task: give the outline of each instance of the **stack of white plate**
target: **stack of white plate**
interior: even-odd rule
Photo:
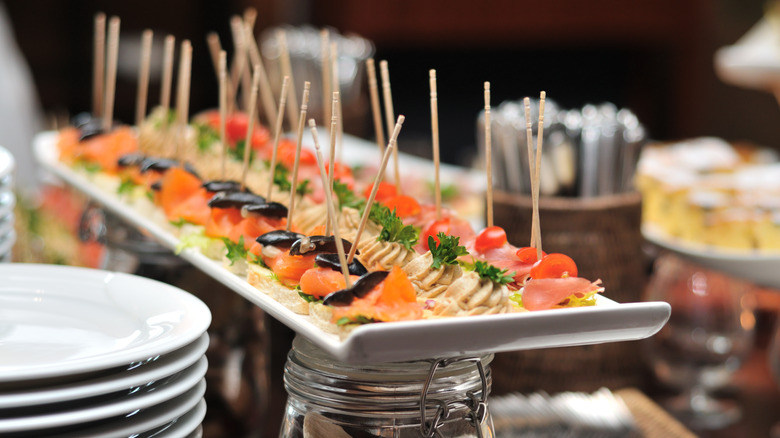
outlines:
[[[13,172],[15,165],[14,157],[4,148],[0,147],[0,262],[11,262],[11,251],[16,239],[16,235],[14,229],[14,217],[15,197],[13,189]]]
[[[204,403],[207,338],[206,330],[211,322],[211,314],[203,302],[187,292],[166,284],[133,275],[74,267],[9,263],[0,265],[0,417],[0,436],[29,437],[176,437],[199,436],[206,408]]]

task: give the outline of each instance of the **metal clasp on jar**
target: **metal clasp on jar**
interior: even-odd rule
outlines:
[[[487,412],[487,406],[486,401],[488,393],[488,386],[487,379],[481,359],[476,357],[440,359],[432,361],[430,370],[423,387],[420,400],[420,415],[421,419],[420,428],[421,436],[428,438],[441,435],[438,430],[444,420],[448,420],[450,409],[455,405],[462,404],[468,407],[470,411],[462,418],[475,427],[477,437],[482,438],[484,433],[482,428]],[[476,364],[481,382],[481,390],[479,396],[473,391],[466,392],[468,398],[462,401],[453,401],[448,403],[438,399],[427,399],[428,391],[436,370],[440,367],[444,367],[458,362],[472,362]],[[436,411],[431,421],[427,421],[427,408],[429,404],[436,406]]]

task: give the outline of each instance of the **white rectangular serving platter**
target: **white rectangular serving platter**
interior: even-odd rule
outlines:
[[[311,323],[308,316],[296,314],[251,285],[244,278],[231,273],[222,266],[221,262],[211,260],[197,251],[188,249],[181,252],[180,256],[256,305],[339,360],[354,363],[372,363],[479,355],[488,353],[593,344],[644,339],[653,335],[665,324],[671,314],[671,307],[666,302],[649,302],[620,304],[600,296],[596,306],[508,314],[449,318],[402,322],[369,324],[357,328],[345,339],[324,332]],[[92,183],[88,177],[59,162],[56,147],[57,132],[39,133],[34,140],[34,151],[41,165],[110,211],[138,228],[145,230],[163,245],[173,250],[179,240],[158,224],[136,211],[116,196]]]

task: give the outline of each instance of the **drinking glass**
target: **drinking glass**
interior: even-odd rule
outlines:
[[[656,377],[661,383],[682,392],[665,403],[665,408],[692,429],[719,429],[740,419],[740,408],[732,401],[715,399],[710,392],[726,385],[751,349],[755,322],[750,297],[751,285],[718,272],[705,269],[672,254],[663,254],[656,260],[655,271],[646,290],[647,299],[665,301],[671,305],[672,311],[669,321],[657,334],[643,344]]]

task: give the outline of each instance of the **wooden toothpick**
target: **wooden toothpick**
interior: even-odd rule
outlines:
[[[333,70],[332,72],[333,78],[333,92],[340,92],[340,78],[338,56],[338,47],[336,42],[331,42],[331,62]],[[343,118],[341,100],[338,100],[333,107],[337,113],[337,147],[338,151],[336,155],[340,158],[342,149],[341,146],[343,135]]]
[[[245,39],[251,61],[254,65],[259,66],[260,76],[259,91],[260,89],[260,99],[269,125],[275,121],[277,117],[277,110],[273,93],[267,73],[253,32],[251,27],[245,25],[245,32],[244,39]],[[292,76],[290,76],[291,89],[294,85]]]
[[[109,20],[108,31],[108,53],[107,58],[105,99],[103,109],[104,111],[102,124],[103,130],[107,132],[111,129],[113,121],[113,110],[115,93],[116,75],[118,56],[119,33],[120,25],[120,19],[117,17],[113,17]]]
[[[192,47],[189,40],[183,40],[181,46],[180,55],[177,96],[177,107],[176,111],[177,119],[177,127],[178,135],[174,142],[175,144],[175,158],[183,165],[184,146],[185,141],[186,129],[188,119],[190,86],[192,51]]]
[[[221,180],[226,180],[226,159],[228,146],[226,139],[226,120],[228,112],[227,104],[228,100],[227,95],[228,90],[227,77],[227,56],[225,50],[219,50],[217,63],[218,67],[219,93],[219,104],[220,124],[219,128],[221,151]]]
[[[536,247],[536,228],[538,228],[536,211],[537,207],[533,195],[535,191],[535,187],[537,182],[535,167],[535,159],[533,142],[532,123],[530,108],[530,99],[525,96],[524,102],[526,126],[526,130],[529,173],[531,187],[532,207],[532,226],[530,242],[530,247]]]
[[[285,76],[283,79],[278,110],[274,128],[274,135],[272,156],[270,164],[270,172],[266,199],[270,200],[271,198],[276,165],[278,148],[282,129],[284,114],[287,98],[287,88],[290,82],[289,77]]]
[[[284,29],[278,29],[276,35],[277,41],[279,45],[280,55],[280,65],[282,77],[288,76],[294,85],[294,77],[291,62],[289,50],[287,42],[286,33]],[[298,115],[296,110],[298,106],[297,99],[297,92],[293,86],[288,89],[290,104],[288,108],[288,117],[291,127],[298,125]]]
[[[252,147],[252,137],[255,121],[260,76],[259,67],[255,66],[254,68],[249,105],[248,123],[246,137],[244,145],[243,166],[240,189],[243,191],[246,185],[246,179],[248,172],[250,155]]]
[[[436,70],[432,68],[429,72],[430,98],[432,141],[434,167],[435,173],[434,189],[435,201],[435,211],[437,220],[441,219],[441,200],[440,177],[440,161],[439,138],[438,110],[437,93],[437,85]]]
[[[484,123],[485,137],[486,166],[487,186],[487,196],[486,200],[487,204],[487,227],[493,227],[493,189],[492,166],[492,149],[491,126],[490,90],[490,83],[486,81],[484,84],[485,121]]]
[[[295,161],[294,161],[292,177],[290,193],[290,200],[288,206],[288,213],[286,230],[290,231],[293,213],[295,205],[295,197],[297,188],[297,184],[299,164],[302,145],[302,140],[308,105],[310,89],[310,81],[305,81],[304,86],[303,97],[301,105],[297,135]]]
[[[333,108],[330,129],[330,140],[329,163],[328,183],[329,191],[333,192],[333,185],[336,155],[336,148],[338,125],[337,107],[339,100],[339,91],[333,91],[332,104]],[[331,224],[330,217],[326,222],[326,234],[329,232]]]
[[[170,109],[170,103],[172,83],[173,67],[173,62],[175,46],[175,36],[169,35],[165,38],[164,46],[163,65],[160,104],[163,109],[163,117],[162,126],[164,130],[168,128],[168,113]]]
[[[222,80],[220,76],[220,59],[221,53],[224,53],[218,34],[214,32],[210,32],[207,36],[207,42],[217,78],[220,84]],[[232,90],[232,85],[229,76],[225,76],[225,81],[227,106],[226,107],[227,113],[232,113],[232,109],[235,104],[234,100],[230,94]]]
[[[390,140],[386,148],[370,194],[367,200],[365,208],[353,243],[347,261],[351,263],[355,254],[363,231],[370,215],[371,208],[380,184],[382,180],[390,157],[397,144],[397,139],[403,123],[405,119],[404,115],[399,115],[391,136]]]
[[[103,112],[104,87],[105,73],[105,50],[106,28],[106,15],[103,13],[96,13],[94,21],[93,74],[93,93],[92,116],[96,118],[101,117]]]
[[[141,56],[139,66],[139,81],[136,104],[136,115],[135,122],[136,126],[140,126],[145,117],[147,106],[147,101],[149,78],[149,73],[153,35],[152,30],[147,29],[142,33],[141,52]]]
[[[247,67],[247,47],[246,40],[244,36],[243,20],[238,16],[233,16],[230,21],[231,31],[234,43],[235,52],[233,56],[233,63],[231,73],[230,82],[233,86],[232,95],[238,97],[238,91],[239,87],[243,87],[242,95],[244,110],[249,111],[246,107],[248,103],[251,81]]]
[[[345,279],[346,288],[351,288],[351,282],[349,274],[348,263],[346,258],[342,240],[339,233],[338,218],[334,207],[334,203],[330,189],[327,185],[327,178],[317,135],[317,129],[314,119],[310,119],[309,123],[314,143],[316,154],[316,158],[325,192],[326,204],[330,221],[333,223],[333,233],[342,273]],[[326,230],[326,235],[330,234]],[[357,246],[354,243],[352,247]]]
[[[371,105],[375,132],[376,142],[381,156],[384,155],[385,142],[384,129],[382,125],[380,104],[376,74],[375,62],[373,58],[368,58],[366,61],[366,67],[368,78]]]
[[[542,90],[540,94],[539,111],[539,115],[537,131],[537,142],[535,168],[535,176],[536,182],[533,195],[535,208],[534,209],[534,213],[537,219],[536,235],[535,239],[537,255],[537,260],[541,260],[542,256],[542,248],[541,231],[539,211],[539,198],[541,171],[541,167],[543,139],[544,115],[546,92]]]
[[[331,77],[332,69],[331,65],[329,33],[327,29],[322,29],[320,32],[321,46],[321,62],[322,84],[322,100],[324,120],[328,120],[332,117],[331,110],[331,91],[332,81]]]
[[[388,132],[391,132],[393,128],[394,110],[393,111],[392,95],[389,74],[388,64],[386,60],[382,60],[380,63],[380,73],[382,81],[382,85],[385,108],[385,115]],[[402,194],[402,191],[400,177],[400,171],[398,161],[398,152],[397,147],[393,149],[394,173],[394,181],[398,195]]]

